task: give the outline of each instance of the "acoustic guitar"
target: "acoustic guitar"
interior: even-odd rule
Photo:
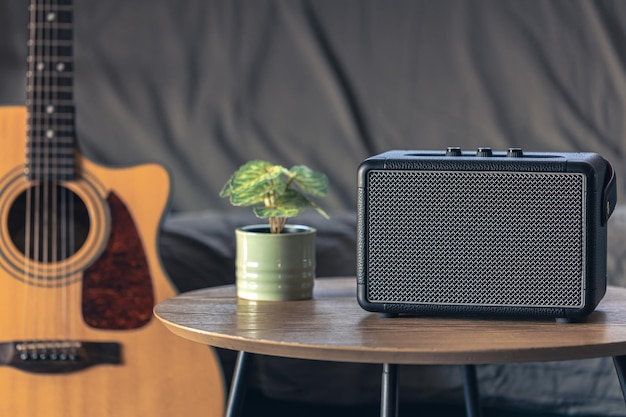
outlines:
[[[30,5],[29,42],[26,106],[0,108],[0,320],[0,417],[137,417],[220,416],[224,409],[224,386],[218,360],[211,348],[177,337],[152,317],[154,303],[176,294],[163,270],[157,250],[158,230],[169,200],[169,175],[161,165],[149,164],[115,169],[99,165],[81,156],[77,148],[73,99],[73,10],[71,0],[33,0]]]

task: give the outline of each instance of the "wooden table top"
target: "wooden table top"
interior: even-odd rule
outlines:
[[[184,338],[212,346],[276,356],[349,362],[411,364],[471,364],[525,362],[617,356],[626,354],[626,288],[609,287],[607,294],[595,311],[582,323],[558,323],[554,320],[518,320],[415,317],[382,318],[361,308],[356,301],[356,279],[352,278],[317,278],[313,299],[302,301],[272,302],[250,301],[236,298],[235,286],[216,287],[185,293],[161,302],[155,308],[155,315],[174,333]]]

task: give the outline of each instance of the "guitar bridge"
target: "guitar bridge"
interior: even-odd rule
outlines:
[[[113,342],[51,341],[17,341],[0,343],[0,365],[9,366],[27,372],[41,374],[62,374],[76,372],[97,365],[118,365],[122,363],[122,351],[121,344]]]

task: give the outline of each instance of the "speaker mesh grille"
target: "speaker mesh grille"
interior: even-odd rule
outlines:
[[[585,248],[584,205],[585,179],[582,174],[565,173],[408,171],[373,170],[369,172],[367,187],[367,266],[367,293],[370,302],[523,307],[579,307],[583,306]]]

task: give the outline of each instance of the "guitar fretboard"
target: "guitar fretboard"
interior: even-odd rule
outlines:
[[[31,180],[70,180],[74,178],[76,169],[75,162],[75,151],[76,147],[73,98],[73,9],[71,0],[32,0],[30,6],[30,16],[29,29],[30,33],[28,63],[27,85],[28,129],[29,129],[26,159],[26,175]]]

